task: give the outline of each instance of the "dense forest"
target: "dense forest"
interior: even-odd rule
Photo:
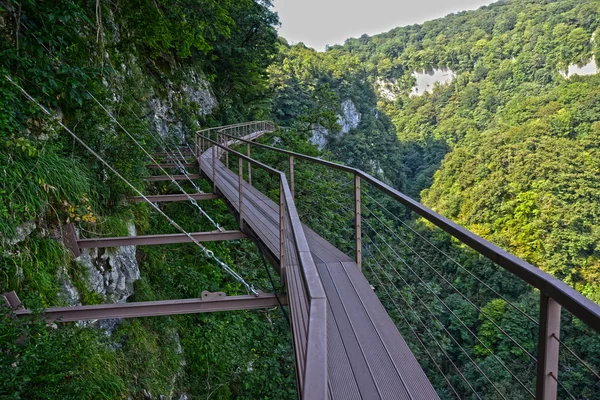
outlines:
[[[600,179],[600,108],[599,75],[568,73],[586,65],[595,71],[599,52],[600,2],[579,0],[527,1],[500,1],[475,11],[458,13],[419,25],[397,28],[382,34],[352,39],[321,52],[280,39],[279,61],[270,67],[274,117],[283,125],[293,126],[337,159],[381,177],[426,205],[564,281],[594,301],[600,301]],[[535,354],[537,331],[526,315],[537,315],[538,300],[534,291],[460,246],[397,204],[390,203],[372,193],[368,218],[363,224],[368,277],[431,378],[443,399],[455,397],[443,376],[444,372],[463,398],[509,398],[528,398],[535,379],[530,354]],[[571,356],[562,355],[560,398],[599,398],[597,379]],[[320,233],[343,249],[352,226],[339,220],[351,221],[351,204],[334,193],[340,187],[332,185],[333,200],[318,203],[329,217]],[[599,339],[568,313],[563,312],[562,330],[566,343],[591,365],[600,366]],[[452,79],[417,92],[419,77],[446,71]],[[347,103],[354,105],[354,123],[348,130]],[[497,326],[520,342],[521,348],[498,331]],[[483,279],[502,299],[476,279]],[[484,376],[494,377],[495,389]]]
[[[600,126],[598,76],[563,76],[570,65],[586,65],[600,55],[600,41],[593,40],[600,25],[600,2],[579,0],[533,1],[500,1],[472,12],[462,12],[422,24],[399,28],[371,37],[365,35],[319,53],[300,44],[290,46],[284,40],[280,45],[279,62],[270,67],[274,114],[282,124],[320,125],[330,130],[327,147],[340,161],[383,176],[406,193],[477,233],[569,283],[595,301],[600,301],[600,283],[597,271],[600,265],[600,206],[598,137]],[[411,94],[416,78],[414,72],[449,69],[456,75],[449,84],[438,84],[420,95]],[[348,98],[354,103],[361,117],[356,129],[339,133],[340,103]]]
[[[133,192],[63,131],[59,122],[77,134],[136,187],[159,194],[177,192],[171,184],[145,184],[147,157],[129,138],[130,133],[149,150],[178,145],[199,128],[264,118],[293,129],[264,136],[263,143],[343,162],[373,174],[444,215],[559,278],[596,302],[600,302],[600,77],[569,74],[573,66],[588,65],[600,57],[600,0],[503,0],[480,9],[352,40],[319,52],[276,36],[278,18],[269,0],[4,1],[0,1],[0,294],[15,289],[27,307],[37,309],[49,306],[199,297],[202,290],[244,294],[244,288],[219,269],[196,248],[176,245],[168,254],[156,247],[137,248],[131,261],[140,276],[121,294],[92,285],[95,270],[114,269],[112,251],[88,254],[91,264],[73,260],[58,240],[62,224],[74,222],[83,237],[176,232],[172,226],[144,204],[130,205],[123,200]],[[118,323],[60,324],[48,327],[40,318],[29,324],[14,318],[4,306],[0,318],[0,398],[263,398],[296,398],[292,343],[288,323],[280,309],[124,320]],[[365,187],[364,233],[365,274],[443,399],[455,398],[449,382],[461,398],[526,399],[534,387],[537,328],[527,317],[537,318],[539,298],[532,289],[369,187]],[[349,255],[353,254],[352,194],[345,177],[299,162],[296,175],[297,205],[302,221]],[[247,240],[207,245],[264,291],[274,290],[257,248]],[[561,352],[561,398],[600,399],[599,383],[576,359]],[[564,312],[561,337],[587,364],[600,367],[600,341],[584,324]],[[171,203],[162,209],[189,230],[206,231],[213,229],[189,203]],[[222,201],[206,202],[206,210],[225,228],[236,229],[236,222]],[[415,92],[420,76],[450,70],[452,79]],[[257,150],[254,157],[285,172],[288,159]],[[26,99],[20,86],[51,111],[52,118]],[[519,341],[521,348],[497,331],[496,325]],[[266,192],[272,189],[266,179],[254,183]]]

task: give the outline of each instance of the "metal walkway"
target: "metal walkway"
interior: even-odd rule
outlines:
[[[307,242],[327,298],[327,344],[328,394],[330,399],[438,399],[437,395],[428,379],[369,284],[354,261],[306,226],[302,225]],[[214,151],[209,150],[201,154],[198,160],[201,170],[228,202],[231,208],[243,216],[243,226],[259,239],[262,248],[274,263],[280,262],[280,206],[244,180],[240,181],[239,176],[227,168],[220,159],[223,154],[218,152],[213,161]],[[243,195],[240,202],[239,185],[241,184]],[[295,337],[298,330],[294,330]]]

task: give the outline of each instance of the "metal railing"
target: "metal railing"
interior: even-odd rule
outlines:
[[[423,299],[423,294],[410,289],[411,279],[441,305],[445,306],[451,318],[463,324],[465,331],[474,336],[476,344],[510,374],[517,384],[524,389],[524,393],[538,399],[556,399],[559,390],[576,399],[559,380],[559,353],[561,348],[580,361],[588,372],[598,378],[598,373],[561,341],[561,309],[566,310],[596,333],[600,333],[600,306],[558,279],[478,236],[405,195],[387,184],[360,170],[321,159],[250,141],[231,135],[223,134],[246,145],[248,149],[252,146],[266,151],[279,153],[284,161],[287,157],[289,178],[293,189],[295,185],[295,161],[302,160],[352,175],[353,195],[353,206],[339,204],[340,209],[354,213],[355,258],[359,268],[363,263],[363,249],[368,250],[372,261],[386,263],[386,269],[397,271],[395,264],[404,263],[401,268],[412,273],[411,278],[385,276],[397,291],[402,292],[393,281],[401,279],[400,285],[413,291],[402,297],[410,309],[405,310],[395,305],[395,297],[390,296],[399,315],[406,319],[405,311],[412,311],[422,325],[421,332],[427,332],[437,342],[435,335],[428,323],[421,318],[412,307],[416,303],[422,312],[432,316],[434,325],[443,327],[441,332],[447,340],[452,339],[474,366],[496,390],[495,395],[501,398],[511,398],[510,394],[496,387],[468,352],[463,349],[459,342],[439,319],[440,312],[431,309]],[[368,210],[363,203],[375,204],[376,199],[367,198],[369,190],[377,195],[398,203],[472,249],[480,255],[488,259],[522,284],[523,282],[539,291],[538,320],[519,310],[537,332],[537,347],[528,350],[508,333],[467,297],[461,300],[475,307],[480,316],[512,341],[512,345],[517,347],[528,356],[528,360],[535,365],[535,378],[524,382],[484,343],[464,323],[457,314],[436,294],[436,290],[425,281],[417,273],[388,242],[392,239],[398,242],[399,236],[383,237],[380,231],[387,229],[394,233],[394,228],[376,224],[377,211]],[[478,280],[477,284],[486,290],[490,290],[503,301],[507,301],[504,296],[430,242],[432,253],[438,251],[462,268],[469,278]],[[426,267],[429,274],[438,279],[452,291],[455,287],[412,247],[407,247],[416,254],[411,255],[412,259]],[[446,352],[444,345],[438,343],[441,350],[461,377],[477,398],[481,398]],[[436,361],[431,359],[455,393],[460,398]],[[429,353],[420,336],[413,330],[426,352]],[[379,264],[380,274],[388,274]],[[416,238],[420,232],[408,232]]]
[[[239,214],[240,226],[244,229],[247,212],[244,207],[244,198],[247,194],[248,186],[252,186],[252,167],[261,169],[279,181],[279,251],[280,273],[287,290],[293,332],[297,379],[301,398],[308,399],[327,398],[327,307],[325,294],[300,221],[293,199],[293,195],[285,174],[231,148],[231,144],[243,137],[249,137],[275,128],[271,122],[263,121],[235,125],[222,128],[199,131],[196,137],[196,150],[199,157],[209,157],[211,163],[209,176],[213,182],[213,190],[217,190],[217,179],[221,170],[216,162],[224,157],[225,168],[229,169],[230,158],[237,158],[238,193],[237,206]],[[243,160],[247,163],[246,171]]]

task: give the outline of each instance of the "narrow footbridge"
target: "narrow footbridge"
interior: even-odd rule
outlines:
[[[197,202],[223,200],[238,220],[239,230],[225,231],[217,225],[214,231],[149,236],[81,239],[74,226],[66,226],[63,240],[76,257],[86,248],[193,242],[204,249],[205,253],[254,293],[246,296],[228,296],[224,293],[202,292],[203,298],[46,309],[47,318],[67,321],[264,308],[282,304],[289,307],[299,399],[417,399],[464,398],[522,399],[597,398],[600,384],[580,392],[593,394],[589,397],[574,394],[568,378],[575,373],[600,380],[597,364],[572,346],[572,328],[561,332],[565,320],[589,341],[600,346],[600,307],[564,283],[445,218],[361,170],[260,143],[255,140],[270,133],[272,143],[281,143],[286,131],[265,120],[200,130],[187,148],[169,146],[152,155],[148,170],[164,172],[145,179],[150,182],[170,181],[181,189],[181,193],[162,195],[141,194],[128,199],[132,202],[148,202],[160,213],[157,203],[188,200],[204,212]],[[278,296],[255,290],[203,245],[204,241],[252,239],[277,272],[286,293]],[[485,268],[518,286],[528,287],[533,295],[527,307],[494,284],[481,278],[477,268]],[[510,326],[505,326],[484,307],[491,300],[500,301],[520,322],[527,338],[517,336]],[[412,222],[420,219],[428,230],[447,237],[464,259],[439,248]],[[477,327],[485,323],[498,339],[514,350],[509,358],[500,356],[497,349],[479,336]],[[29,315],[13,292],[4,295],[19,317]],[[192,182],[205,178],[212,186],[212,193],[204,193]],[[469,292],[461,290],[454,275],[471,282]],[[190,181],[197,192],[186,193],[177,182]],[[448,303],[447,291],[454,295],[453,305]],[[179,175],[168,174],[164,169],[177,169]],[[499,385],[499,379],[511,381],[511,385]],[[322,203],[319,194],[330,193]]]

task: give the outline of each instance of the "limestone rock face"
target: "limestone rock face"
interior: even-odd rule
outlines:
[[[129,296],[133,294],[133,288],[134,282],[140,278],[140,272],[136,257],[136,246],[124,246],[113,249],[83,249],[82,254],[77,260],[86,270],[91,289],[105,297],[108,303],[124,303]],[[135,226],[130,222],[128,228],[130,236],[136,236]]]
[[[184,85],[176,86],[168,83],[166,96],[162,98],[154,97],[149,100],[149,106],[151,110],[150,118],[154,126],[157,133],[164,139],[168,135],[173,135],[178,138],[183,138],[183,125],[180,119],[175,115],[174,108],[175,103],[181,103],[186,104],[196,109],[198,116],[209,115],[218,104],[210,89],[210,85],[205,79],[203,75],[199,71],[190,70],[187,74]]]
[[[341,114],[337,114],[337,122],[340,126],[340,132],[331,132],[324,127],[318,124],[313,124],[311,128],[312,130],[312,137],[309,139],[311,143],[318,146],[319,150],[321,150],[327,145],[329,136],[333,134],[344,135],[357,128],[361,120],[362,116],[351,99],[347,99],[340,104]]]
[[[342,114],[338,115],[338,119],[337,121],[341,128],[341,133],[345,134],[349,133],[351,129],[356,129],[361,121],[361,113],[357,109],[354,103],[349,98],[341,103]]]
[[[317,124],[312,124],[312,135],[309,141],[313,144],[318,146],[319,150],[321,150],[326,146],[327,142],[327,136],[329,135],[329,131],[321,125]]]

